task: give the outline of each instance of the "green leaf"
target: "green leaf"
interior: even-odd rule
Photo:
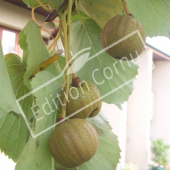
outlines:
[[[58,59],[59,64],[62,70],[64,69],[65,65],[65,57],[60,55]]]
[[[100,113],[100,115],[93,118],[86,119],[95,127],[99,136],[99,147],[97,152],[93,158],[89,161],[79,167],[78,166],[78,170],[115,170],[119,162],[120,156],[120,149],[118,143],[117,137],[111,132],[111,128],[109,124],[106,121]],[[67,170],[67,168],[64,168],[58,164],[56,170]],[[75,170],[75,168],[71,168],[73,169],[68,169],[71,170]]]
[[[79,167],[80,170],[85,170],[89,169],[98,170],[104,168],[109,170],[115,168],[117,164],[120,157],[120,151],[117,139],[115,135],[111,132],[111,128],[104,118],[100,114],[100,116],[88,120],[96,129],[99,135],[100,142],[99,149],[95,156],[90,161]],[[52,129],[51,129],[40,136],[34,139],[31,136],[19,159],[15,170],[40,170],[38,169],[45,170],[51,170],[51,169],[55,162],[51,157],[48,146],[49,139]],[[57,87],[62,87],[60,83],[64,80],[61,77],[61,81],[58,79],[44,88],[43,88],[38,91],[34,93],[37,98],[37,102],[40,109],[39,113],[43,112],[41,107],[45,101],[44,97],[50,96],[60,92],[60,88],[57,89]],[[45,115],[43,119],[38,121],[35,128],[35,133],[47,128],[52,125],[53,125],[56,119],[56,114],[55,112],[49,115],[50,116]],[[52,78],[56,77],[49,72],[44,71],[37,74],[33,80],[31,84],[34,89],[38,87],[49,80],[54,79]],[[57,164],[57,170],[66,170],[66,169]],[[51,101],[49,102],[54,110],[54,106]],[[102,164],[101,166],[100,161]],[[38,115],[41,116],[43,115]]]
[[[128,4],[128,7],[131,13],[134,15],[135,19],[142,23],[146,31],[148,37],[149,36],[151,37],[156,36],[163,36],[170,37],[170,5],[169,1],[162,0],[164,1],[158,0],[143,0],[139,1],[131,0],[127,0]]]
[[[52,158],[50,153],[48,144],[50,135],[53,130],[53,128],[52,128],[38,137],[33,139],[31,136],[21,155],[17,163],[16,168],[15,170],[51,170],[54,165],[54,162]],[[41,118],[43,116],[42,120],[37,121],[35,127],[34,134],[37,135],[47,128],[48,128],[56,122],[57,110],[55,104],[50,99],[52,94],[55,100],[55,98],[57,93],[60,93],[61,89],[61,85],[63,81],[63,79],[61,76],[61,80],[57,79],[57,80],[42,88],[35,92],[34,94],[37,98],[37,104],[39,108],[39,112],[37,118]],[[43,71],[43,72],[38,73],[31,83],[32,86],[34,90],[35,89],[40,86],[52,79],[56,76],[47,71]],[[49,103],[51,107],[54,111],[49,114],[50,115],[45,114],[42,105],[46,102],[46,98],[48,98]],[[51,108],[46,108],[46,112],[49,113],[50,109]]]
[[[0,92],[1,96],[0,101],[0,109],[1,109],[7,113],[12,112],[10,111],[14,111],[14,112],[19,114],[20,113],[17,105],[15,96],[13,92],[9,77],[5,62],[2,50],[1,41],[0,39]]]
[[[116,15],[121,14],[124,9],[121,0],[88,0],[80,0],[79,2],[79,6],[80,10],[87,14],[90,18],[91,17],[102,29],[106,23],[113,17]]]
[[[113,168],[114,169],[116,169],[118,162],[119,164],[120,154],[120,149],[119,147],[117,137],[110,131],[112,130],[110,126],[106,120],[104,120],[103,116],[100,115],[96,117],[88,120],[96,129],[98,133],[100,142],[98,151],[94,157],[89,164],[85,165],[88,167],[93,165],[95,167],[93,168],[90,167],[89,169],[97,170],[101,169],[102,170],[104,169],[109,170]],[[97,162],[97,167],[95,162]]]
[[[34,7],[39,5],[40,4],[36,1],[38,0],[23,0],[24,3],[30,7]],[[48,1],[46,0],[41,0],[42,3],[47,4]]]
[[[83,80],[87,80],[92,82],[97,85],[99,89],[102,97],[104,95],[103,101],[111,104],[112,103],[116,105],[120,108],[123,103],[128,100],[129,96],[132,92],[133,88],[133,80],[138,73],[137,70],[137,66],[133,61],[128,62],[114,59],[108,55],[104,52],[97,54],[103,50],[101,43],[100,37],[102,29],[92,20],[87,20],[84,22],[85,28],[82,26],[80,21],[76,21],[72,23],[71,36],[71,49],[74,55],[75,54],[82,50],[86,51],[81,52],[82,57],[76,58],[75,65],[74,69],[79,66],[85,64],[76,74]],[[86,48],[92,48],[88,50],[85,50]],[[85,55],[89,53],[89,56]],[[98,55],[95,58],[94,55]],[[77,64],[76,62],[77,59]]]
[[[164,0],[163,1],[164,4],[165,2],[165,4],[169,9],[170,7],[170,1]]]
[[[20,45],[22,44],[23,49],[28,50],[28,56],[26,56],[27,66],[27,71],[25,75],[26,83],[30,88],[34,90],[38,89],[34,94],[36,97],[36,105],[39,111],[36,114],[36,119],[38,120],[36,123],[35,129],[31,129],[34,131],[34,135],[37,135],[47,128],[48,128],[55,123],[57,110],[54,103],[50,99],[50,103],[49,103],[53,110],[56,110],[56,111],[48,115],[45,114],[42,106],[46,102],[46,98],[51,99],[52,94],[54,96],[61,91],[61,86],[64,80],[62,74],[60,74],[60,70],[57,64],[54,64],[50,66],[43,71],[39,73],[30,81],[29,78],[37,67],[45,60],[50,57],[48,52],[41,37],[40,30],[38,26],[34,22],[30,21],[24,29],[24,33],[26,40],[21,33]],[[41,170],[51,170],[54,165],[54,162],[49,151],[48,144],[49,138],[51,133],[53,129],[51,129],[46,132],[40,135],[39,137],[35,138],[30,137],[28,142],[23,151],[20,157],[16,166],[16,170]],[[61,75],[59,79],[48,84],[50,80],[54,79],[57,75]],[[51,112],[50,108],[46,108],[46,112]],[[39,87],[46,83],[47,84],[41,88]],[[26,48],[26,43],[28,48]]]
[[[49,5],[52,9],[56,9],[62,4],[63,0],[47,0]]]
[[[77,10],[75,10],[72,14],[71,20],[73,21],[80,20],[79,16],[77,12]],[[86,19],[90,19],[89,16],[88,16],[84,13],[80,11],[80,15],[81,15],[83,21],[88,20]]]
[[[25,122],[23,118],[21,117],[17,117],[12,114],[5,114],[5,112],[6,111],[0,110],[0,132],[1,130],[0,137],[0,147],[3,152],[15,161],[17,161],[18,158],[23,149],[27,142],[29,136],[29,132]],[[5,59],[6,63],[11,82],[16,98],[20,98],[21,97],[25,94],[29,92],[26,86],[24,85],[23,80],[23,76],[25,72],[22,63],[21,59],[15,54],[6,54]],[[26,98],[20,102],[20,105],[24,112],[28,120],[30,120],[32,116],[32,113],[30,108],[32,103],[32,96],[28,97],[30,98]]]
[[[26,68],[26,72],[24,76],[24,82],[31,91],[31,86],[30,84],[31,80],[29,79],[39,65],[48,58],[50,57],[43,40],[41,36],[40,28],[32,21],[30,21],[26,26],[23,31],[20,35],[20,40],[19,40],[21,47],[24,51],[24,54],[26,54],[26,56],[24,56],[24,63],[27,67]],[[57,67],[55,63],[44,70],[49,71],[54,74],[57,75]]]
[[[37,119],[42,117],[46,114],[48,114],[52,111],[53,112],[56,110],[58,110],[58,106],[55,106],[59,103],[58,102],[57,94],[60,95],[60,90],[61,92],[62,85],[64,81],[64,78],[62,74],[59,74],[60,71],[58,69],[58,72],[59,78],[55,79],[56,77],[57,76],[47,71],[43,71],[37,74],[35,78],[32,80],[31,85],[34,90],[38,89],[34,94],[36,97],[36,104],[37,104],[40,111],[39,111]],[[44,107],[46,109],[43,109],[43,105],[45,104],[46,102],[46,107]],[[38,129],[37,131],[36,129],[36,133],[39,133]],[[53,81],[51,83],[51,80],[55,80]],[[47,104],[47,102],[48,100],[49,104]],[[41,129],[41,131],[43,130],[45,129]],[[45,85],[42,87],[40,86]],[[55,102],[55,103],[53,102],[54,100]],[[51,107],[52,109],[49,108]],[[40,87],[42,88],[39,88]]]
[[[42,3],[46,5],[48,5],[53,9],[55,9],[59,7],[63,1],[64,0],[41,0]],[[23,0],[25,4],[29,6],[30,7],[35,7],[39,5],[38,1],[36,0]]]
[[[53,164],[51,161],[51,155],[48,146],[49,138],[51,133],[53,129],[51,129],[40,136],[36,138],[34,138],[30,137],[29,140],[19,158],[16,165],[15,170],[51,170],[53,165]],[[54,124],[55,117],[55,113],[54,113],[49,116],[45,116],[43,120],[36,123],[36,130],[41,131],[39,130],[44,129],[53,124]]]
[[[27,59],[28,53],[27,49],[26,36],[24,33],[24,29],[20,32],[19,37],[19,42],[18,42],[20,46],[20,47],[23,51],[23,57],[22,55],[24,69],[26,70],[27,64]]]

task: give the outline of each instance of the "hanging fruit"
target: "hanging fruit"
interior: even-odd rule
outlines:
[[[69,168],[74,168],[79,166],[88,161],[93,157],[96,152],[98,148],[99,142],[98,135],[94,127],[89,123],[86,120],[77,118],[75,119],[71,119],[64,122],[57,126],[53,132],[52,132],[49,143],[49,146],[51,154],[58,163],[63,166]]]
[[[103,48],[106,48],[106,51],[108,54],[116,59],[131,60],[137,58],[142,52],[144,48],[144,44],[142,43],[146,41],[146,34],[142,24],[135,20],[132,16],[126,15],[118,15],[114,17],[107,22],[102,31],[101,39]],[[129,37],[125,37],[128,35],[134,32],[135,31],[140,31],[138,32],[141,34],[139,35],[137,32]],[[140,35],[143,41],[140,39]],[[113,44],[117,42],[118,42],[117,44]],[[119,42],[118,41],[122,40]]]
[[[97,87],[92,83],[88,81],[86,82],[81,81],[81,79],[77,77],[72,80],[72,84],[69,86],[69,90],[68,101],[66,109],[66,116],[76,113],[76,114],[69,118],[80,118],[84,119],[88,117],[93,117],[97,115],[100,112],[102,103],[101,96],[99,91]],[[61,91],[61,101],[63,101],[65,89]]]

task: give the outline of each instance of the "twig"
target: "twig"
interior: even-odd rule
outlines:
[[[62,73],[63,70],[62,69],[57,59],[57,64],[59,68],[61,73]]]
[[[69,1],[68,17],[67,31],[68,35],[68,39],[67,43],[69,44],[67,44],[70,48],[70,37],[71,27],[70,29],[71,24],[71,20],[72,6],[72,1],[73,0]],[[76,72],[75,74],[72,66],[71,67],[72,70],[73,74],[72,72],[72,77],[75,78],[77,77]],[[70,49],[69,47],[69,60],[71,60],[71,56]],[[70,64],[72,65],[72,63]]]
[[[39,26],[39,25],[35,18],[34,12],[36,8],[35,6],[33,9],[32,7],[32,13],[31,11],[33,21]]]
[[[71,43],[67,42],[69,41],[67,31],[67,25],[65,19],[65,15],[62,14],[60,17],[62,26],[64,33],[64,41],[65,55],[66,53],[65,57],[65,61],[66,65],[67,65],[69,57],[69,54],[70,46],[67,45]],[[63,105],[62,110],[61,117],[64,118],[65,118],[66,114],[66,110],[67,102],[66,96],[68,98],[69,88],[69,75],[66,74],[66,88],[65,91],[66,95],[64,98],[63,103],[64,107]],[[66,73],[68,72],[68,66],[66,69]],[[73,0],[69,0],[69,2],[71,1]],[[69,4],[70,6],[70,3]]]
[[[55,29],[47,30],[43,27],[47,24],[46,22],[41,26],[39,25],[35,17],[35,9],[39,7],[41,5],[39,5],[33,8],[32,9],[31,13],[33,21],[40,27],[40,29],[44,31],[49,33],[51,37],[51,33],[49,32],[51,32]]]
[[[36,0],[40,5],[40,6],[46,10],[46,11],[50,12],[54,11],[50,9],[46,7],[47,6],[40,1],[42,0]]]
[[[133,16],[129,11],[128,7],[127,6],[126,0],[122,0],[126,14],[126,15]]]
[[[58,33],[55,39],[52,44],[48,47],[48,51],[50,51],[50,50],[53,46],[53,44],[54,46],[56,42],[57,43],[60,37],[60,33]]]

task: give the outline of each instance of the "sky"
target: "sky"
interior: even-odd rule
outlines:
[[[148,44],[161,51],[166,54],[170,56],[170,39],[166,37],[159,36],[157,37],[152,37],[154,38],[147,37],[146,41],[147,43]]]

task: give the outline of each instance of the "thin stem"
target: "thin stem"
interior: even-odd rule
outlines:
[[[48,22],[44,22],[42,26],[39,26],[41,30],[42,30],[49,33],[50,35],[51,33],[49,32],[53,32],[54,31],[54,27],[53,29],[50,29],[48,30],[43,27],[48,24]]]
[[[47,30],[43,27],[44,26],[46,25],[46,22],[43,24],[43,26],[41,26],[40,25],[40,30],[44,31],[48,33],[49,33],[50,37],[51,35],[50,31],[52,30]]]
[[[40,5],[40,6],[46,10],[46,11],[51,12],[54,10],[49,9],[46,5],[41,2],[41,0],[36,0]]]
[[[65,49],[64,44],[65,44],[64,39],[63,33],[64,32],[60,31],[60,35],[63,46]],[[62,27],[59,29],[62,30]]]
[[[122,0],[126,14],[128,15],[132,14],[129,12],[128,6],[127,8],[127,4],[125,0]]]
[[[39,26],[39,25],[35,18],[34,12],[36,8],[35,6],[33,9],[32,7],[32,13],[31,11],[33,21]]]
[[[62,14],[60,17],[62,26],[64,33],[64,41],[65,55],[66,53],[65,57],[65,61],[66,65],[67,65],[69,58],[69,54],[70,46],[68,46],[69,42],[68,42],[69,40],[67,34],[68,36],[67,32],[68,34],[67,29],[67,24],[65,20],[65,15]],[[64,107],[63,105],[62,110],[61,117],[64,118],[65,118],[66,114],[66,110],[67,102],[66,96],[68,99],[69,87],[69,76],[70,75],[66,74],[66,88],[65,91],[66,97],[64,97],[63,103]],[[68,66],[66,69],[66,73],[68,72]]]
[[[74,70],[72,66],[72,62],[70,62],[70,66],[72,70],[72,78],[76,78],[78,76],[76,75],[78,74],[74,73]],[[60,31],[60,36],[62,41],[63,47],[65,43],[64,42],[64,38],[61,32]],[[69,61],[71,58],[71,52],[70,54]],[[68,65],[68,67],[69,67],[69,66]]]
[[[71,19],[72,5],[72,0],[70,0],[69,3],[68,15],[68,19],[67,30],[68,36],[67,34],[68,38],[67,44],[70,48],[70,36],[71,28],[70,30],[71,26]],[[75,78],[77,77],[76,72],[75,74],[73,68],[71,65],[72,73],[73,71],[72,77]],[[69,60],[71,60],[71,54],[69,49]],[[71,64],[72,66],[72,63]]]
[[[66,77],[62,85],[62,87],[64,87],[66,83]]]
[[[60,37],[60,33],[58,33],[55,39],[52,43],[48,48],[48,51],[50,51],[50,50],[53,46],[54,45],[57,43]]]
[[[72,78],[76,78],[77,76],[77,74],[73,72],[72,74]],[[73,68],[72,69],[73,71]]]
[[[55,54],[55,50],[57,45],[57,42],[56,42],[53,47],[53,51],[52,49],[53,53],[54,54]],[[57,47],[57,49],[58,49],[58,48]]]
[[[63,70],[62,69],[57,59],[57,64],[59,68],[61,73],[62,73]]]
[[[67,46],[70,46],[70,33],[71,19],[72,5],[72,0],[69,0],[69,4],[67,5],[69,5],[68,12],[68,17],[67,30],[67,38],[68,42],[67,40]]]
[[[35,9],[40,6],[35,6],[37,7],[32,8],[32,12],[31,13],[33,21],[40,27],[40,29],[44,31],[49,33],[51,36],[50,32],[54,31],[52,30],[54,29],[48,30],[47,30],[43,27],[48,23],[46,22],[41,26],[39,25],[35,17]]]
[[[43,23],[42,27],[41,25],[42,28],[49,23],[46,22],[44,23]]]
[[[55,170],[55,164],[54,159],[51,155],[51,170]],[[54,119],[54,125],[57,121],[56,122],[57,117],[57,114],[54,114],[55,118]],[[55,129],[55,128],[56,127],[52,128]]]
[[[67,44],[70,48],[70,39],[71,25],[71,19],[72,5],[72,0],[69,1],[68,17],[67,31],[68,35],[67,34],[68,38]],[[73,68],[71,65],[72,73],[73,71],[72,77],[75,78],[77,77],[76,72],[75,74]],[[69,49],[69,60],[71,60],[71,54]],[[72,63],[71,64],[72,66]]]
[[[55,170],[54,162],[54,158],[51,156],[51,170]]]

